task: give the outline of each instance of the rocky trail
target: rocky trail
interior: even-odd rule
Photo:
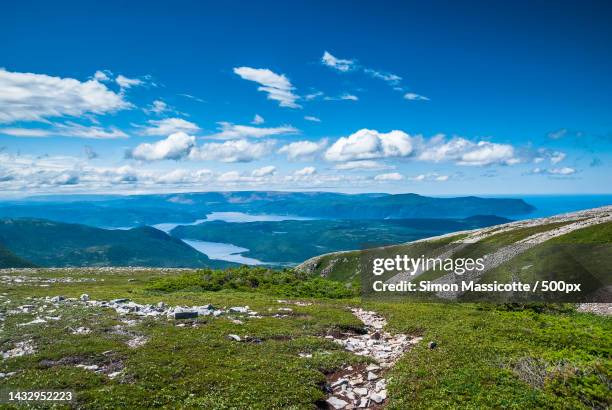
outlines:
[[[392,334],[383,330],[387,322],[383,317],[374,312],[364,310],[360,308],[352,308],[351,312],[365,324],[366,334],[344,333],[338,337],[329,335],[325,337],[332,340],[354,354],[369,357],[375,360],[376,364],[364,365],[347,365],[340,370],[328,376],[329,396],[326,401],[327,408],[336,409],[353,409],[357,408],[370,409],[381,408],[387,400],[387,380],[384,376],[385,371],[393,366],[402,355],[413,346],[420,342],[423,338],[400,334]]]

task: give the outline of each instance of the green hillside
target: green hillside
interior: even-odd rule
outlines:
[[[171,231],[172,235],[181,238],[234,244],[250,250],[244,255],[268,262],[298,263],[316,255],[330,252],[393,244],[400,242],[406,242],[450,232],[474,229],[509,222],[509,220],[501,217],[486,215],[459,219],[397,219],[375,220],[296,220],[237,223],[218,221],[205,222],[197,225],[180,226]]]
[[[0,219],[0,241],[17,256],[37,265],[46,267],[89,266],[138,266],[161,267],[223,267],[229,264],[212,260],[179,240],[151,227],[142,227],[126,230],[108,230],[75,224],[70,224],[34,219]]]
[[[34,267],[35,265],[17,256],[1,244],[0,245],[0,269],[7,268],[23,268]]]

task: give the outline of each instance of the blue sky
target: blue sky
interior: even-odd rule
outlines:
[[[75,2],[22,2],[5,5],[0,18],[0,190],[5,196],[51,192],[151,192],[252,189],[411,192],[436,195],[538,193],[609,193],[612,155],[611,6],[609,2],[258,2],[157,2],[125,4],[110,1],[96,6]]]

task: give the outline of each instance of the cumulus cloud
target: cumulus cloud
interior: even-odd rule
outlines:
[[[95,79],[82,82],[75,79],[50,76],[42,74],[11,72],[0,68],[0,123],[9,123],[19,121],[43,121],[48,118],[68,116],[81,116],[87,114],[104,114],[130,108],[133,106],[125,100],[123,95],[110,90],[103,84]]]
[[[398,181],[403,179],[404,177],[399,173],[396,172],[392,173],[388,173],[376,175],[373,180],[380,181]]]
[[[243,79],[255,82],[261,85],[257,90],[268,93],[268,99],[278,101],[281,107],[296,108],[302,108],[296,102],[300,97],[293,92],[295,88],[284,74],[277,74],[267,68],[259,69],[248,67],[237,67],[232,70]]]
[[[315,174],[316,174],[316,168],[311,166],[308,166],[294,172],[293,175],[299,177],[311,176]]]
[[[189,171],[184,169],[176,169],[172,171],[161,175],[156,178],[156,182],[164,184],[192,184],[197,183],[206,182],[212,179],[213,175],[212,171],[208,169],[202,169],[193,171]]]
[[[429,98],[415,93],[409,92],[405,94],[404,95],[404,99],[412,101],[427,101],[431,100]]]
[[[252,121],[251,122],[252,124],[257,125],[263,124],[265,121],[263,117],[256,113]]]
[[[109,81],[111,80],[112,72],[111,72],[107,70],[100,70],[96,71],[93,77],[96,81],[103,82]]]
[[[376,161],[370,160],[361,160],[359,161],[350,161],[338,164],[333,168],[340,170],[376,170],[392,168],[392,167],[382,164]]]
[[[115,79],[115,81],[119,86],[119,87],[123,89],[127,89],[136,86],[142,85],[143,81],[139,79],[135,79],[126,77],[122,75],[118,75]]]
[[[442,136],[432,138],[429,145],[422,151],[418,157],[421,160],[437,162],[444,161],[454,161],[459,165],[465,165],[482,166],[494,164],[511,165],[521,162],[515,155],[515,150],[513,146],[508,144],[501,144],[485,141],[473,142],[464,138],[456,137],[448,141]]]
[[[165,112],[174,111],[168,104],[161,100],[154,100],[153,102],[148,108],[144,109],[145,113],[150,114],[154,114],[159,115],[165,113]]]
[[[210,138],[221,139],[232,139],[255,138],[259,138],[280,135],[297,134],[301,131],[291,125],[285,125],[278,127],[256,127],[244,125],[238,125],[227,122],[219,122],[220,132],[210,136]]]
[[[382,133],[375,130],[362,129],[347,137],[340,137],[325,153],[325,159],[332,161],[351,161],[393,157],[406,157],[413,153],[413,145],[412,138],[404,132],[395,130],[387,133]]]
[[[304,116],[304,119],[308,121],[315,122],[321,122],[321,121],[318,117],[312,116]]]
[[[281,147],[277,152],[281,154],[286,154],[288,159],[294,160],[300,158],[309,157],[324,149],[327,144],[327,139],[323,139],[317,142],[304,140],[305,141],[298,141],[290,143]]]
[[[426,174],[421,174],[408,178],[411,180],[419,182],[426,181],[431,181],[442,182],[447,181],[450,177],[447,175],[442,175],[435,173],[428,173]]]
[[[251,142],[242,138],[241,140],[232,140],[221,143],[207,143],[193,149],[188,158],[195,160],[216,160],[229,163],[238,162],[250,162],[261,158],[269,154],[273,148],[276,142],[272,140],[260,142]]]
[[[321,59],[322,64],[342,72],[346,72],[351,70],[355,67],[355,63],[353,60],[337,58],[327,51],[325,51]]]
[[[195,123],[179,118],[168,118],[160,120],[150,120],[146,122],[150,125],[141,127],[139,134],[145,136],[166,136],[177,132],[192,133],[196,133],[201,130]]]
[[[262,177],[271,176],[275,174],[276,172],[276,168],[277,167],[269,165],[271,166],[264,166],[264,167],[253,170],[251,174],[254,177]]]
[[[147,161],[168,160],[179,160],[187,157],[195,146],[195,137],[182,132],[170,134],[167,138],[154,143],[144,143],[139,145],[129,152],[127,156],[130,158]]]
[[[63,137],[69,137],[91,139],[119,139],[129,137],[126,133],[114,127],[106,128],[98,126],[86,126],[72,122],[68,122],[63,124],[54,124],[49,128],[1,128],[0,133],[17,137],[52,137],[56,136]]]

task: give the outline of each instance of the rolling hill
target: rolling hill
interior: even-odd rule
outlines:
[[[314,257],[297,266],[297,270],[338,280],[353,281],[361,279],[366,291],[373,277],[370,263],[375,258],[392,258],[396,255],[407,255],[413,259],[422,256],[441,259],[452,258],[484,258],[484,269],[468,269],[461,276],[438,268],[417,270],[414,274],[403,272],[392,272],[380,277],[387,283],[416,282],[426,281],[436,284],[457,284],[463,281],[472,281],[476,283],[512,282],[520,281],[528,283],[545,280],[562,281],[581,284],[581,296],[598,291],[600,300],[609,301],[612,282],[609,271],[612,261],[612,206],[593,209],[545,218],[521,221],[480,229],[457,232],[407,243],[359,251],[337,252]],[[470,292],[440,291],[426,295],[438,299],[482,300],[482,296]],[[551,294],[537,293],[536,297],[547,297]],[[517,295],[505,294],[509,298],[516,300]]]
[[[2,219],[0,223],[0,241],[7,249],[6,257],[2,259],[5,267],[22,266],[28,262],[42,267],[117,266],[177,267],[226,267],[227,263],[212,260],[179,240],[151,227],[142,227],[125,230],[108,230],[76,224],[69,224],[37,219]]]
[[[212,242],[231,243],[250,250],[243,255],[267,262],[295,264],[313,256],[327,252],[384,245],[434,236],[449,232],[476,228],[506,223],[509,219],[493,216],[474,216],[463,219],[396,219],[374,220],[293,220],[238,223],[229,223],[221,221],[205,222],[197,225],[179,226],[170,232],[174,237]]]

